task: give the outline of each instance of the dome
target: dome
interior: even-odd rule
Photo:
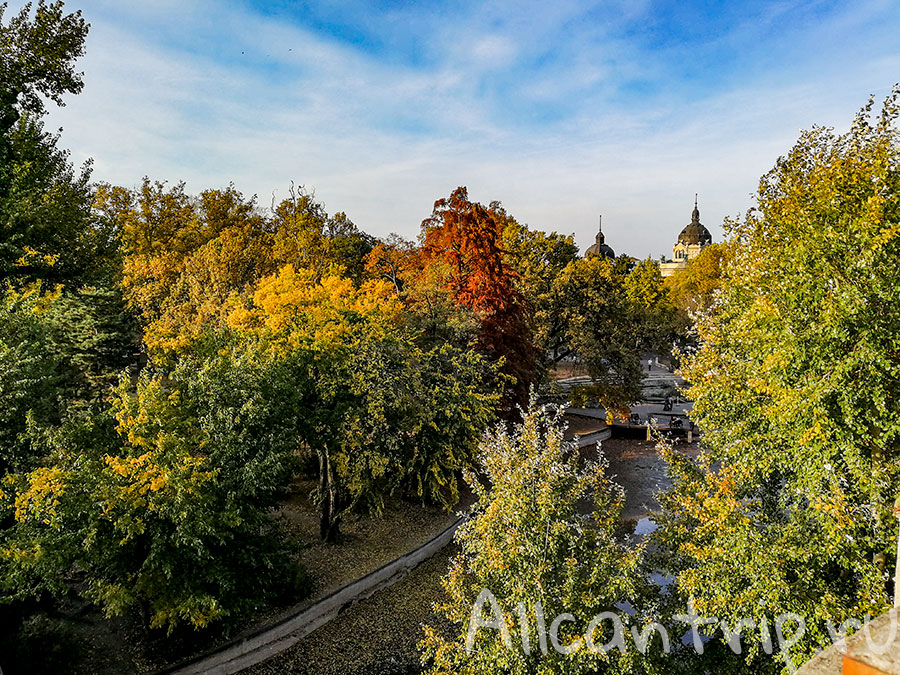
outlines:
[[[691,221],[681,232],[678,237],[678,243],[686,245],[697,244],[704,246],[712,243],[712,238],[711,234],[705,226],[699,220],[700,215],[695,198],[695,206],[692,212],[692,217]]]
[[[596,236],[595,243],[588,248],[585,253],[585,258],[595,256],[600,257],[615,258],[615,254],[612,248],[605,244],[605,237],[602,232],[602,227]]]

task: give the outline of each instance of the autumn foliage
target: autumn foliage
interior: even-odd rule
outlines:
[[[459,304],[472,310],[480,321],[479,347],[494,360],[503,362],[503,372],[514,379],[506,399],[511,403],[525,403],[529,385],[535,380],[535,352],[527,319],[526,299],[516,287],[516,274],[505,261],[502,247],[502,234],[505,223],[498,212],[470,201],[465,187],[459,187],[447,198],[437,200],[431,217],[423,221],[423,256],[426,262],[443,262],[447,269],[446,284]]]

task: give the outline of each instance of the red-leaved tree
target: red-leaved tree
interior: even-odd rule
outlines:
[[[466,187],[459,187],[449,197],[436,201],[432,215],[422,223],[424,235],[423,256],[426,262],[442,262],[448,270],[447,283],[457,303],[472,310],[480,320],[479,348],[494,359],[505,359],[501,372],[515,379],[506,389],[505,402],[510,409],[527,402],[528,389],[535,379],[535,350],[526,318],[527,303],[515,285],[515,272],[505,263],[501,246],[501,236],[505,221],[498,211],[469,200]]]

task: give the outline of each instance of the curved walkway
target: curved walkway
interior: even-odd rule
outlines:
[[[294,645],[302,638],[330,621],[349,605],[397,582],[418,565],[433,556],[451,542],[456,531],[465,519],[460,517],[442,532],[421,546],[329,595],[302,611],[276,623],[259,629],[256,633],[228,644],[205,656],[159,671],[154,675],[197,675],[204,673],[219,675],[230,675],[263,661]]]

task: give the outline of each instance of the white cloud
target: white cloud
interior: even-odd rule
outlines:
[[[792,143],[800,129],[816,123],[845,127],[870,92],[886,94],[900,67],[895,51],[841,62],[840,51],[817,50],[816,39],[838,40],[841,18],[830,20],[805,32],[810,44],[795,47],[808,61],[738,80],[693,99],[679,94],[680,82],[665,82],[668,64],[630,41],[622,29],[642,8],[637,2],[607,9],[604,20],[584,25],[579,3],[556,2],[539,17],[503,4],[486,6],[478,17],[413,15],[402,29],[422,34],[429,53],[423,64],[402,64],[309,30],[217,3],[116,3],[85,0],[86,15],[93,25],[84,62],[86,90],[53,116],[76,160],[93,156],[96,179],[135,185],[143,175],[171,180],[186,179],[191,191],[232,182],[267,205],[273,190],[283,195],[291,180],[311,186],[330,211],[343,210],[365,230],[381,236],[393,230],[412,237],[434,201],[464,183],[477,200],[501,199],[512,214],[533,226],[575,233],[583,247],[593,239],[598,213],[603,213],[607,240],[616,250],[642,256],[669,253],[673,239],[688,220],[694,192],[699,192],[703,220],[719,238],[717,223],[748,208],[759,178]],[[633,81],[653,85],[644,98],[626,91]],[[795,66],[804,74],[802,80],[789,76]]]

